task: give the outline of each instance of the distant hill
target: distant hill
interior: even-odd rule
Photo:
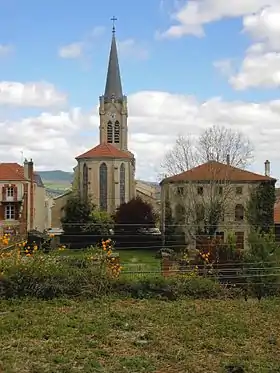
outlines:
[[[73,180],[74,173],[70,172],[67,172],[59,170],[55,170],[51,171],[43,171],[37,172],[41,177],[42,179],[45,184],[71,184]]]

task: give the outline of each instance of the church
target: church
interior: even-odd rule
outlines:
[[[128,120],[127,97],[123,94],[115,34],[115,28],[113,28],[106,83],[104,94],[99,99],[99,114],[100,118],[99,135],[100,140],[98,145],[84,153],[76,157],[77,165],[75,168],[75,186],[83,198],[89,196],[96,207],[109,213],[113,213],[119,205],[132,199],[135,195],[135,160],[134,156],[128,149]]]
[[[99,97],[99,115],[100,119],[99,132],[99,144],[86,152],[76,157],[77,164],[74,170],[73,190],[77,191],[81,197],[90,197],[97,209],[113,214],[117,207],[137,196],[141,197],[145,201],[151,203],[154,208],[158,210],[160,206],[160,199],[159,186],[154,183],[145,182],[140,180],[135,180],[135,156],[129,151],[128,136],[128,107],[127,98],[123,93],[115,32],[115,27],[113,26],[112,37],[109,58],[105,88],[104,94]],[[69,191],[64,194],[54,198],[51,215],[52,215],[52,227],[61,227],[60,219],[64,214],[64,207],[71,191]]]

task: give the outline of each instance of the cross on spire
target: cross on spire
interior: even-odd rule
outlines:
[[[111,19],[112,23],[112,32],[115,33],[115,21],[117,21],[117,19],[114,15]]]

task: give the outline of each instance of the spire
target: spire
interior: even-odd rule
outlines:
[[[113,23],[112,34],[112,39],[109,60],[106,84],[105,91],[105,95],[104,93],[105,98],[109,99],[113,96],[116,100],[121,99],[123,98],[120,72],[118,60],[118,56],[115,35],[115,24],[116,18],[114,17],[111,19]]]

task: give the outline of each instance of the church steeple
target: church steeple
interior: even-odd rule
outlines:
[[[115,34],[115,27],[114,23],[116,20],[115,16],[111,20],[113,21],[112,38],[109,58],[109,62],[108,66],[106,83],[104,97],[106,101],[113,98],[116,100],[122,100],[123,96],[122,89],[121,78],[119,65]]]
[[[109,60],[105,90],[104,95],[100,97],[100,104],[99,108],[100,120],[100,144],[109,143],[121,150],[127,150],[128,129],[127,122],[128,115],[127,104],[127,99],[125,95],[123,95],[118,57],[115,34],[115,28],[114,23],[116,19],[114,16],[111,20],[113,21],[112,37]]]

